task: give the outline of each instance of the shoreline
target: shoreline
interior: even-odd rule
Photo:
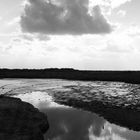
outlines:
[[[140,95],[139,96],[140,89],[140,85],[134,85],[130,84],[120,83],[96,82],[84,82],[76,81],[78,82],[73,82],[62,80],[37,80],[19,80],[15,80],[15,81],[11,79],[11,80],[5,82],[1,80],[2,85],[2,88],[4,84],[4,88],[0,91],[2,92],[8,96],[17,96],[18,94],[23,95],[26,93],[33,97],[33,101],[38,101],[35,99],[44,100],[48,98],[47,94],[48,95],[51,96],[53,100],[57,103],[67,105],[72,107],[97,113],[109,121],[129,128],[136,131],[140,131],[140,101],[139,103]],[[33,92],[40,92],[40,96],[36,93]],[[5,86],[7,83],[9,85]]]
[[[89,96],[86,95],[81,93],[77,94],[77,97],[75,97],[75,94],[77,93],[73,92],[67,91],[68,93],[57,91],[56,92],[49,94],[53,96],[54,100],[56,103],[65,105],[70,106],[75,108],[84,110],[92,112],[97,114],[104,118],[108,121],[115,124],[125,127],[129,128],[130,130],[139,131],[140,131],[140,106],[139,99],[132,99],[136,101],[135,102],[124,100],[130,96],[128,95],[126,95],[117,97],[115,96],[102,94],[92,93],[92,96],[87,97]],[[137,98],[136,96],[135,94],[135,98]]]
[[[107,81],[122,82],[136,84],[140,84],[140,71],[102,71],[89,71],[70,69],[57,69],[53,68],[55,69],[0,69],[0,79],[7,78],[15,78],[19,79],[20,78],[37,79],[59,79],[72,80],[89,81]]]

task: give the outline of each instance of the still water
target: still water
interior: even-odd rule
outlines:
[[[48,120],[50,127],[49,129],[44,136],[44,140],[139,140],[140,138],[140,132],[133,131],[128,129],[128,128],[117,126],[119,125],[112,124],[108,121],[106,120],[102,117],[98,116],[98,114],[92,113],[85,111],[80,110],[66,106],[57,104],[58,103],[53,102],[53,98],[46,93],[48,92],[44,92],[37,91],[33,92],[28,92],[30,93],[15,95],[20,98],[24,101],[26,101],[32,104],[36,107],[42,112],[46,114],[48,116]]]

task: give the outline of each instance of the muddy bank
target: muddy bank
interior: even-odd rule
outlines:
[[[127,127],[134,130],[138,131],[140,130],[139,126],[140,118],[139,112],[140,108],[140,85],[138,84],[129,84],[117,82],[106,82],[100,81],[92,82],[72,81],[62,80],[31,79],[26,79],[14,80],[10,79],[12,80],[1,80],[1,93],[5,95],[12,96],[23,95],[27,93],[37,92],[41,92],[39,97],[36,93],[33,93],[33,101],[35,101],[39,98],[44,99],[44,100],[48,98],[47,94],[54,97],[55,102],[62,104],[63,104],[76,107],[76,108],[80,108],[94,112],[101,115],[102,116],[110,122],[123,126]]]
[[[47,119],[47,116],[40,112],[39,111],[38,109],[34,108],[31,104],[24,102],[23,103],[20,99],[16,98],[1,96],[0,97],[0,126],[1,124],[0,131],[0,139],[5,140],[32,140],[44,140],[43,134],[48,130],[49,126]]]
[[[115,105],[105,103],[102,101],[96,101],[86,102],[75,99],[69,99],[66,101],[59,100],[58,102],[62,104],[68,105],[74,107],[87,110],[98,114],[106,119],[111,123],[113,123],[120,126],[126,127],[135,131],[140,131],[140,111],[137,111],[127,107],[123,108],[124,107],[113,106]]]
[[[67,85],[66,90],[60,90],[62,89],[52,91],[51,94],[54,98],[54,100],[58,103],[71,106],[73,107],[82,109],[97,113],[98,114],[102,116],[110,122],[111,122],[118,125],[123,126],[136,131],[140,131],[140,110],[139,93],[134,92],[132,95],[131,91],[124,95],[115,95],[107,94],[103,92],[94,92],[96,91],[92,89],[92,90],[87,86],[78,86],[80,87],[74,86],[68,86]]]

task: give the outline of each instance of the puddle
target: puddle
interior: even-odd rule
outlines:
[[[136,132],[128,129],[127,128],[118,126],[119,125],[112,124],[103,118],[94,113],[88,113],[90,112],[80,110],[55,103],[53,101],[52,97],[50,96],[45,92],[41,92],[37,91],[39,92],[33,92],[24,94],[20,94],[16,96],[20,98],[24,101],[26,101],[32,104],[45,114],[47,114],[50,127],[46,134],[44,136],[44,140],[139,140],[140,136],[140,132]]]

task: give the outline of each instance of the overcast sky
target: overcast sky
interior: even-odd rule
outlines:
[[[139,17],[140,9],[140,0],[0,0],[0,24],[1,22],[0,31],[0,68],[48,68],[52,67],[63,68],[69,68],[95,70],[140,70],[140,15]]]

